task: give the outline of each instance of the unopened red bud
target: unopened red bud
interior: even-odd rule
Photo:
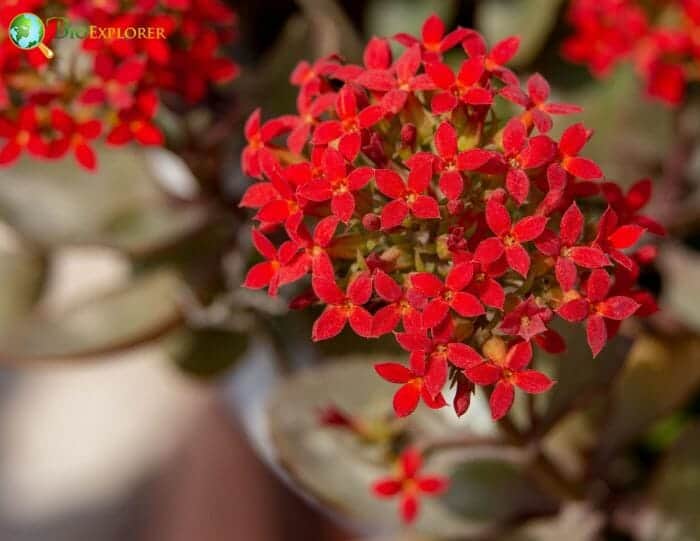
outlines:
[[[381,226],[381,222],[380,218],[377,214],[371,213],[366,213],[362,218],[362,223],[364,228],[369,231],[378,231]]]
[[[409,147],[413,147],[416,141],[417,131],[416,127],[413,123],[408,123],[403,126],[401,130],[400,137],[402,144]]]
[[[316,296],[312,289],[308,289],[308,290],[291,300],[289,304],[289,308],[293,310],[302,310],[310,306],[319,299]]]
[[[450,200],[447,204],[447,209],[449,214],[454,215],[460,214],[464,212],[464,203],[460,200]]]

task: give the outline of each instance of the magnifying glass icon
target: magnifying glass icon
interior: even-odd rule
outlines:
[[[37,48],[42,52],[47,59],[52,59],[55,53],[47,46],[43,42],[46,31],[44,23],[41,18],[32,13],[21,13],[13,18],[9,25],[8,30],[10,41],[17,47],[24,50],[31,50]]]

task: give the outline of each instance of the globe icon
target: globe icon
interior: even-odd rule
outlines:
[[[43,22],[39,17],[32,13],[23,13],[14,17],[10,23],[9,28],[9,36],[14,45],[23,50],[33,49],[41,45],[45,34],[45,27]]]

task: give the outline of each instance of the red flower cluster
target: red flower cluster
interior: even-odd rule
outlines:
[[[204,97],[210,84],[230,81],[237,73],[237,66],[221,55],[221,48],[233,39],[234,14],[219,0],[132,0],[128,2],[81,0],[16,0],[0,8],[0,166],[11,164],[25,151],[38,158],[58,159],[72,153],[80,165],[92,171],[98,166],[91,143],[103,134],[109,144],[121,145],[133,140],[143,145],[162,145],[165,139],[154,119],[164,92],[178,95],[188,103],[196,103]],[[73,62],[69,71],[45,58],[39,50],[24,51],[15,47],[6,36],[9,22],[21,12],[33,12],[40,16],[64,14],[72,24],[111,30],[115,36],[129,28],[153,28],[149,38],[103,37],[97,32],[81,41],[79,54],[86,58]],[[47,26],[45,42],[57,45],[58,23],[54,21]],[[86,73],[77,67],[85,60],[93,67]]]
[[[632,60],[644,81],[649,95],[671,105],[677,105],[683,100],[686,86],[689,82],[697,80],[700,59],[700,0],[670,0],[663,2],[645,2],[641,0],[573,0],[569,9],[568,19],[576,33],[563,43],[563,54],[570,61],[587,64],[595,76],[605,76],[614,64],[622,60]]]
[[[549,103],[549,85],[540,75],[531,76],[524,88],[505,64],[517,51],[518,39],[507,39],[490,49],[474,30],[460,29],[446,35],[441,21],[435,15],[426,21],[421,39],[400,34],[395,39],[408,47],[394,60],[387,40],[372,38],[365,51],[363,66],[347,64],[336,56],[298,65],[291,82],[299,86],[298,113],[262,122],[260,111],[253,112],[244,131],[249,143],[242,153],[243,172],[255,178],[240,204],[255,211],[254,245],[266,261],[253,265],[244,281],[247,288],[267,288],[272,296],[283,286],[310,276],[311,287],[291,301],[295,309],[319,303],[323,308],[311,331],[314,340],[328,340],[347,328],[367,340],[391,333],[408,355],[408,364],[391,362],[375,365],[379,376],[399,386],[393,401],[397,416],[410,415],[422,400],[429,408],[446,407],[445,388],[455,386],[454,410],[464,415],[476,386],[488,387],[494,420],[503,417],[511,407],[516,388],[528,393],[542,393],[554,384],[546,375],[528,367],[533,358],[533,345],[555,354],[565,351],[565,341],[550,326],[556,317],[576,323],[585,321],[590,346],[595,356],[624,320],[635,314],[647,315],[657,309],[653,298],[636,287],[639,266],[654,257],[648,247],[636,255],[629,251],[646,230],[663,235],[663,227],[638,212],[650,197],[650,181],[642,181],[625,194],[614,183],[604,182],[601,168],[580,153],[593,133],[580,124],[570,125],[558,142],[550,136],[551,115],[576,113],[577,106]],[[460,47],[467,55],[456,74],[441,60],[444,52]],[[601,216],[601,195],[609,205]],[[498,116],[492,108],[500,99]]]

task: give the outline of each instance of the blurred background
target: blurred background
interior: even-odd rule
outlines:
[[[287,488],[264,463],[272,444],[263,433],[266,390],[282,371],[294,370],[322,357],[337,357],[349,344],[342,341],[311,351],[307,339],[311,315],[285,316],[285,305],[237,289],[251,255],[237,202],[247,182],[238,168],[244,118],[259,105],[265,118],[295,110],[296,91],[287,81],[297,62],[339,51],[352,61],[360,61],[364,42],[372,35],[390,36],[400,31],[416,34],[429,13],[438,13],[449,26],[476,27],[492,42],[515,33],[523,44],[513,66],[523,76],[539,71],[553,84],[553,100],[581,104],[586,110],[576,118],[597,131],[587,150],[609,176],[626,187],[648,175],[657,185],[650,213],[668,226],[670,237],[661,243],[658,264],[642,276],[643,285],[661,296],[663,312],[648,328],[639,328],[632,369],[617,381],[614,392],[629,398],[631,405],[618,406],[602,433],[574,429],[578,439],[599,438],[612,443],[600,452],[599,461],[612,461],[626,448],[609,482],[636,496],[628,507],[617,508],[615,532],[604,530],[602,517],[581,508],[566,512],[557,527],[521,539],[557,539],[563,530],[572,539],[700,539],[700,525],[695,504],[700,494],[700,453],[667,456],[675,451],[700,448],[700,376],[700,207],[697,188],[700,183],[700,93],[693,87],[682,109],[647,100],[631,66],[620,66],[605,80],[595,80],[585,68],[563,62],[558,51],[568,32],[565,0],[277,0],[227,1],[237,15],[237,37],[227,51],[241,67],[240,77],[185,114],[192,125],[213,118],[224,137],[215,138],[209,147],[178,146],[169,150],[99,149],[100,169],[95,175],[78,168],[70,161],[43,163],[27,159],[0,171],[0,528],[1,541],[222,540],[353,539],[358,530],[335,526]],[[653,484],[670,521],[645,502],[652,496],[634,484],[662,463],[682,471],[658,473]],[[158,120],[166,125],[180,112],[166,110]]]

